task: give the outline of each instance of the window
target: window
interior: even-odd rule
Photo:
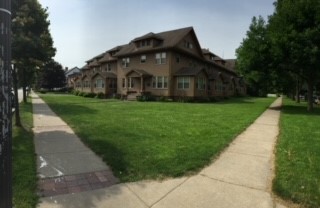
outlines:
[[[185,40],[184,43],[184,47],[191,49],[193,48],[193,44],[188,41]]]
[[[176,55],[176,63],[180,63],[180,55]]]
[[[190,83],[190,77],[178,77],[178,89],[189,89]]]
[[[153,77],[152,82],[153,88],[158,89],[164,89],[168,88],[168,77],[164,76],[155,76],[157,77]]]
[[[84,88],[90,88],[90,84],[89,81],[85,81],[84,84]]]
[[[112,69],[111,68],[111,64],[107,64],[106,67],[106,71],[111,71]]]
[[[142,40],[140,43],[140,47],[149,46],[150,46],[150,40]]]
[[[146,55],[141,55],[140,63],[141,61],[141,63],[145,63],[146,61]]]
[[[94,87],[99,88],[104,88],[104,81],[101,79],[96,79],[96,86]]]
[[[160,53],[156,53],[156,64],[165,64],[166,62],[166,53],[164,52]]]
[[[130,59],[131,58],[123,58],[122,61],[122,66],[125,68],[129,67]]]
[[[203,77],[198,77],[197,88],[197,89],[201,90],[205,90],[206,86],[206,79]]]

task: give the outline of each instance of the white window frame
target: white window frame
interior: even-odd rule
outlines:
[[[97,79],[96,80],[96,86],[94,87],[99,88],[101,88],[99,89],[104,88],[105,84],[104,86],[104,80],[100,78],[99,78]]]
[[[111,65],[109,62],[106,66],[106,71],[110,72],[112,70]]]
[[[166,76],[156,76],[152,78],[152,87],[155,89],[167,89],[168,87],[168,77]]]
[[[140,63],[146,63],[147,57],[146,55],[141,55],[140,59]]]
[[[123,58],[122,61],[122,65],[124,68],[128,68],[130,63],[130,58],[126,57],[128,58]]]
[[[190,88],[190,84],[191,80],[190,77],[178,77],[177,80],[177,88],[180,89],[188,89]]]
[[[156,64],[165,64],[166,62],[166,52],[162,52],[160,53],[156,53],[155,57],[156,61]]]

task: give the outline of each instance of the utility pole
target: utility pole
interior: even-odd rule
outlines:
[[[12,208],[12,126],[11,87],[11,20],[11,0],[1,0],[0,3],[0,208]]]

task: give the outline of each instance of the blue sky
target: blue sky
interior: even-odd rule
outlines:
[[[57,52],[55,60],[59,62],[65,67],[71,68],[75,66],[82,67],[85,63],[85,61],[101,53],[118,45],[126,44],[136,37],[152,32],[156,33],[186,27],[193,26],[197,35],[200,44],[202,48],[209,48],[211,51],[224,58],[235,58],[235,51],[239,46],[245,36],[251,22],[252,17],[261,15],[265,18],[273,13],[274,8],[273,5],[274,0],[164,0],[50,0],[39,0],[43,7],[48,7],[49,19],[51,23],[50,28],[51,32]]]

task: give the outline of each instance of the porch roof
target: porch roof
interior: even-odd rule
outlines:
[[[117,75],[111,72],[99,72],[95,73],[92,77],[92,79],[97,76],[99,75],[103,78],[117,78]]]
[[[128,71],[125,76],[128,77],[151,77],[152,75],[145,71],[140,69],[133,69],[129,71]],[[130,76],[131,74],[135,74],[135,76]]]

